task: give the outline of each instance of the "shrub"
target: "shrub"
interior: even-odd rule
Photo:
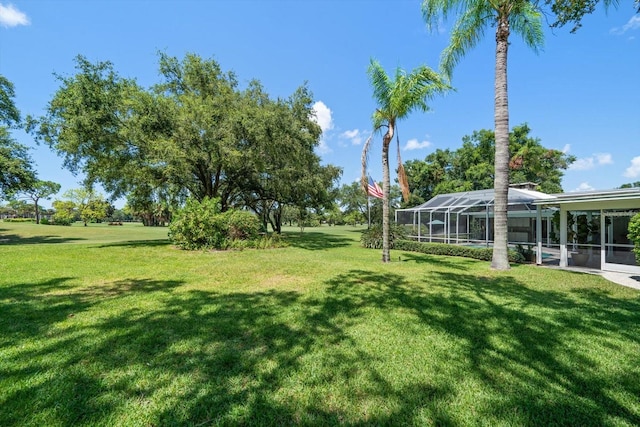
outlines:
[[[458,256],[487,261],[491,261],[493,250],[490,248],[476,248],[464,246],[440,243],[432,243],[403,240],[399,240],[395,242],[395,249],[400,250],[427,254],[451,256]],[[510,262],[519,263],[523,263],[525,260],[523,255],[514,250],[509,250],[508,258]]]
[[[522,255],[525,261],[532,262],[535,258],[535,252],[533,249],[532,245],[527,245],[526,247],[520,244],[518,244],[515,249],[518,253]]]
[[[74,218],[67,215],[62,215],[54,214],[53,219],[52,217],[53,223],[53,224],[58,225],[67,226],[71,226],[74,221]]]
[[[374,224],[367,230],[362,233],[361,240],[362,247],[373,249],[381,249],[383,245],[383,241],[382,224]],[[395,224],[390,224],[389,243],[390,248],[394,248],[395,241],[406,238],[406,230],[404,226]]]
[[[40,220],[40,224],[45,225],[49,225],[50,223],[48,219],[46,218],[41,218]]]
[[[212,248],[221,248],[226,238],[226,234],[220,214],[219,200],[206,198],[201,202],[195,199],[191,198],[186,201],[185,206],[176,212],[169,226],[169,238],[179,247],[190,250]]]
[[[3,220],[5,221],[3,222],[14,222],[19,223],[30,222],[34,222],[36,221],[32,218],[7,218]]]
[[[252,213],[244,211],[230,210],[221,214],[219,204],[219,199],[210,199],[206,198],[201,202],[194,199],[189,199],[183,208],[176,212],[169,226],[169,237],[175,245],[187,250],[208,249],[227,249],[231,248],[240,249],[254,246],[251,242],[257,238],[260,227],[257,217]]]
[[[640,213],[639,213],[632,217],[628,226],[628,239],[634,242],[634,247],[633,251],[636,259],[636,263],[640,264]]]
[[[224,220],[227,224],[227,237],[232,240],[240,240],[255,239],[258,235],[260,228],[260,222],[256,216],[250,212],[244,211],[231,210],[224,213]]]

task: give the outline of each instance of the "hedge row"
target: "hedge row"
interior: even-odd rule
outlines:
[[[31,218],[6,218],[2,220],[5,222],[21,222],[19,223],[26,222],[35,222],[35,219]]]
[[[465,257],[487,261],[491,261],[493,250],[490,248],[477,248],[465,246],[441,243],[434,243],[405,240],[397,240],[394,245],[394,249],[399,250],[422,253],[427,254]],[[523,255],[514,250],[509,250],[509,261],[515,263],[525,263]]]

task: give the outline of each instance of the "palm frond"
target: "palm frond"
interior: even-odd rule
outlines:
[[[444,93],[451,88],[446,81],[446,77],[440,74],[425,65],[415,68],[410,74],[404,74],[394,87],[391,105],[396,114],[397,118],[403,118],[413,111],[417,110],[428,111],[429,109],[427,101],[433,98],[435,95]]]
[[[486,27],[495,20],[496,12],[491,7],[488,2],[475,2],[470,4],[468,9],[464,11],[454,25],[449,44],[442,53],[441,58],[441,69],[446,76],[450,78],[453,70],[462,57],[472,48],[475,47],[483,36]]]
[[[400,148],[400,143],[398,133],[396,133],[397,146],[398,174],[398,181],[400,186],[404,201],[407,202],[409,201],[410,193],[406,172],[401,159]]]
[[[429,31],[437,31],[440,29],[441,19],[446,20],[451,13],[456,13],[465,6],[467,2],[464,0],[423,0],[421,8],[423,17]]]
[[[373,90],[373,95],[380,108],[384,111],[389,104],[392,85],[394,84],[378,61],[372,58],[367,71]]]
[[[363,150],[361,156],[361,185],[366,194],[368,194],[368,174],[367,176],[369,154],[373,137],[373,132],[367,139],[363,147]]]
[[[539,9],[533,4],[529,2],[518,2],[510,14],[509,19],[509,24],[514,33],[521,35],[526,44],[537,53],[538,53],[544,42],[544,32],[543,28],[542,15]]]

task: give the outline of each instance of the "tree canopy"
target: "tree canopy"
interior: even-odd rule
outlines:
[[[160,53],[159,62],[161,82],[147,89],[140,87],[134,80],[121,77],[110,62],[91,63],[81,56],[76,57],[76,75],[58,78],[62,84],[48,105],[45,117],[28,119],[30,130],[63,157],[64,163],[72,172],[84,172],[88,185],[99,182],[112,197],[129,196],[129,205],[141,215],[145,212],[150,215],[182,204],[187,197],[219,199],[223,211],[232,207],[247,207],[255,210],[279,232],[281,208],[288,203],[301,208],[324,206],[333,200],[331,190],[342,171],[332,166],[323,166],[313,149],[319,144],[321,130],[314,120],[311,93],[305,83],[286,99],[272,99],[256,79],[241,91],[234,74],[223,70],[215,60],[188,54],[181,60]]]
[[[571,30],[572,33],[576,32],[582,25],[582,20],[584,16],[594,12],[600,0],[545,0],[544,3],[549,6],[552,12],[555,16],[555,21],[550,25],[553,27],[561,27],[568,24],[573,26]],[[618,0],[602,0],[603,7],[607,9],[612,6],[618,7]],[[635,0],[635,6],[638,13],[640,13],[640,0]]]
[[[34,202],[35,215],[37,224],[40,224],[40,212],[39,201],[42,199],[48,200],[53,195],[60,191],[61,185],[51,181],[37,180],[26,189],[22,191],[24,195]]]
[[[11,135],[10,129],[19,125],[21,120],[19,111],[15,105],[14,100],[15,94],[13,84],[8,80],[4,76],[0,75],[0,199],[8,197],[14,193],[28,188],[36,179],[36,174],[33,169],[32,160],[30,156],[28,147],[17,142]]]

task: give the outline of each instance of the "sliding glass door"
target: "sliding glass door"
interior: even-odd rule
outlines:
[[[640,267],[636,262],[633,250],[634,242],[628,239],[628,227],[631,217],[635,215],[639,211],[604,211],[603,220],[604,237],[603,235],[604,245],[603,251],[604,261],[603,269],[617,271],[640,274]]]

